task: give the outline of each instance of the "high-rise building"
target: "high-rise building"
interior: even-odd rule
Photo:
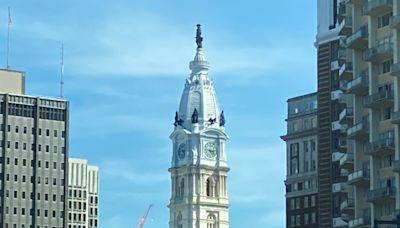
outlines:
[[[343,55],[344,50],[340,48],[341,37],[352,31],[349,27],[349,20],[339,16],[340,7],[337,0],[318,0],[317,4],[318,24],[318,28],[315,45],[317,49],[317,72],[318,130],[318,198],[319,227],[337,227],[347,224],[342,218],[341,203],[347,200],[347,193],[346,188],[347,174],[346,170],[342,170],[340,160],[347,149],[346,130],[345,120],[351,113],[352,109],[347,109],[343,101],[345,98],[342,94],[340,86],[341,79],[348,76],[352,69],[351,63],[345,62]]]
[[[317,147],[317,93],[312,93],[305,95],[288,99],[287,134],[281,137],[286,142],[287,148],[286,154],[287,156],[287,176],[285,181],[286,189],[286,227],[318,228],[318,187],[317,182],[318,178],[317,171]]]
[[[68,222],[68,228],[73,228],[77,227],[86,228],[94,228],[99,227],[98,218],[98,203],[99,171],[98,167],[87,164],[87,160],[75,158],[69,158],[68,161]]]
[[[346,102],[348,106],[353,108],[347,130],[348,144],[348,149],[345,155],[352,162],[347,166],[348,176],[348,188],[349,202],[341,208],[348,210],[346,214],[349,227],[372,227],[374,220],[389,221],[396,218],[400,208],[399,174],[400,170],[400,138],[399,134],[400,112],[400,84],[399,80],[400,72],[399,32],[400,24],[400,0],[349,0],[340,2],[340,14],[346,22],[349,32],[345,33],[341,43],[343,47],[347,48],[343,53],[345,57],[345,64],[352,65],[352,71],[341,77],[342,90],[347,95]]]
[[[0,76],[0,227],[8,228],[21,227],[66,227],[66,208],[67,174],[66,169],[68,145],[68,102],[61,99],[39,97],[25,95],[24,73],[7,69],[0,69]]]
[[[169,207],[170,213],[169,228],[194,228],[198,227],[209,228],[229,228],[229,222],[227,184],[227,177],[229,169],[227,162],[226,145],[227,136],[225,132],[225,117],[219,106],[213,84],[208,75],[209,65],[204,56],[200,26],[198,24],[196,40],[197,47],[194,59],[189,65],[192,72],[186,80],[178,111],[175,117],[175,127],[170,137],[173,143],[173,149],[171,165],[169,171],[171,175],[171,195]]]

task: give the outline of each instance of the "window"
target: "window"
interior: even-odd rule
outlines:
[[[391,60],[384,61],[382,64],[382,72],[381,72],[382,74],[389,73],[391,70],[391,68],[393,64],[393,59],[389,59]]]
[[[57,130],[54,130],[54,137],[57,137]]]
[[[213,214],[209,214],[207,217],[208,223],[207,221],[208,225],[207,223],[207,228],[217,228],[217,220],[215,215]]]
[[[311,197],[311,207],[315,207],[316,205],[316,197],[317,196],[313,195]]]
[[[180,212],[177,217],[177,227],[179,228],[183,228],[182,214]]]
[[[312,213],[311,214],[311,223],[316,223],[316,213],[314,212]]]
[[[305,225],[309,224],[309,215],[310,214],[306,213],[304,215],[304,223]]]
[[[309,200],[308,196],[305,196],[304,199],[304,208],[308,208],[309,204],[309,202],[308,198]]]
[[[388,13],[382,16],[378,17],[378,28],[381,28],[389,25],[390,24],[390,20],[392,16],[392,13]]]
[[[184,195],[184,178],[182,178],[179,185],[178,195],[180,199],[183,199]]]

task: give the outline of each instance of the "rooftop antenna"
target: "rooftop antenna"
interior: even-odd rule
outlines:
[[[9,64],[9,44],[10,38],[9,40],[10,36],[10,30],[12,23],[11,15],[10,11],[10,7],[8,7],[8,23],[7,40],[7,47],[6,56],[7,54],[6,59],[6,68],[8,69],[10,67]]]
[[[64,46],[62,42],[61,47],[61,53],[60,70],[60,98],[63,98],[63,94],[64,78],[63,80],[64,76]]]

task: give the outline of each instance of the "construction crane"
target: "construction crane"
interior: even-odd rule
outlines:
[[[151,204],[150,204],[145,212],[143,216],[140,220],[138,226],[138,228],[143,228],[144,225],[147,217],[151,208],[155,205]]]

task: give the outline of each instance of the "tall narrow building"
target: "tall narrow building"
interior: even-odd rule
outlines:
[[[347,171],[342,169],[341,159],[347,150],[346,127],[347,129],[347,118],[351,113],[352,109],[347,109],[344,102],[346,98],[341,90],[341,79],[347,77],[352,72],[352,66],[351,62],[346,62],[345,50],[340,49],[341,37],[352,32],[350,25],[351,21],[346,18],[341,17],[339,13],[341,9],[338,0],[317,0],[318,29],[315,43],[317,50],[317,71],[318,131],[318,199],[319,203],[318,210],[320,227],[339,227],[347,224],[346,220],[342,219],[342,213],[341,206],[343,202],[347,201]]]
[[[175,127],[170,137],[173,143],[171,167],[169,171],[171,175],[171,195],[169,207],[170,213],[169,228],[228,228],[229,224],[227,184],[227,177],[229,169],[227,162],[226,150],[226,142],[228,138],[225,132],[225,117],[219,106],[213,84],[208,75],[209,64],[205,59],[201,36],[200,25],[197,25],[197,32],[196,39],[197,47],[194,59],[189,66],[192,72],[186,80],[178,111],[175,117]]]
[[[66,205],[67,179],[68,123],[68,102],[61,99],[38,97],[25,95],[24,73],[8,69],[0,69],[0,227],[8,228],[21,227],[66,227]]]
[[[317,158],[318,154],[317,135],[318,131],[317,126],[317,93],[313,93],[288,99],[287,134],[281,137],[286,142],[287,174],[285,182],[286,188],[286,227],[318,228],[318,182],[317,167],[318,169]]]
[[[97,166],[89,165],[87,164],[87,160],[75,158],[69,158],[68,161],[68,201],[68,228],[82,227],[89,228],[95,228],[99,227],[98,218],[98,201],[99,179],[99,170]]]

